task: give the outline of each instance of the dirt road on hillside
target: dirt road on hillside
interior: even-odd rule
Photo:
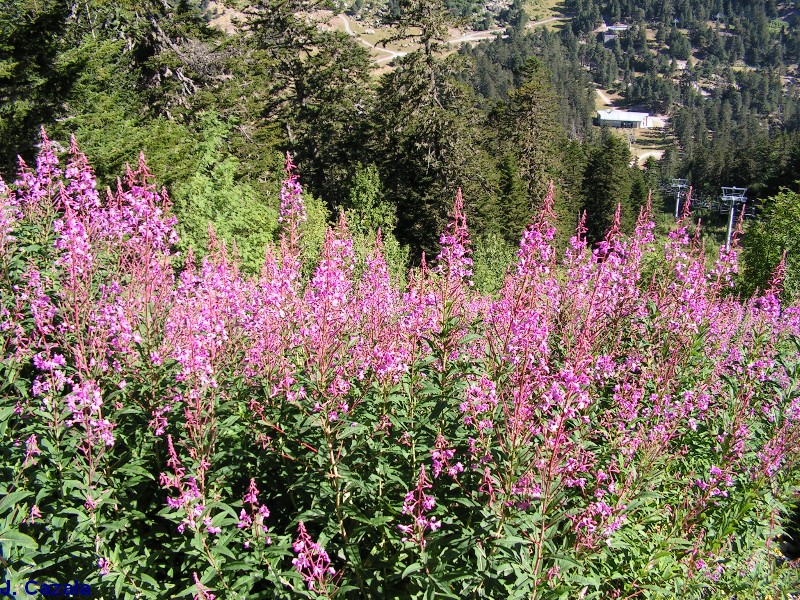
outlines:
[[[596,91],[597,94],[600,98],[603,103],[607,106],[611,106],[613,103],[609,96],[604,92],[601,89],[597,88]]]
[[[408,54],[408,52],[391,50],[382,46],[371,43],[364,39],[352,29],[349,17],[343,14],[339,14],[338,17],[348,35],[355,38],[362,44],[374,51],[386,54],[375,59],[376,63],[383,63]],[[473,43],[494,38],[499,34],[503,36],[505,29],[499,28],[483,31],[476,31],[449,38],[445,41],[450,44]],[[525,28],[532,28],[556,21],[565,20],[569,20],[569,17],[553,17],[547,19],[528,23]]]

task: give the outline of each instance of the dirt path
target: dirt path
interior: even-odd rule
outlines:
[[[553,17],[546,19],[527,23],[525,27],[528,28],[532,28],[543,25],[549,23],[562,20],[570,20],[572,17]]]
[[[498,33],[502,35],[505,31],[505,28],[497,28],[489,30],[472,32],[459,37],[448,39],[447,42],[454,44],[468,42],[475,42],[494,38]],[[554,17],[546,19],[527,23],[525,26],[528,30],[552,22],[571,19],[569,17]]]
[[[475,42],[494,38],[498,33],[502,34],[505,29],[495,29],[483,31],[473,32],[461,36],[448,39],[447,43],[457,44],[467,42]]]
[[[403,56],[408,53],[404,52],[394,51],[384,47],[379,47],[366,41],[354,32],[350,24],[350,21],[346,15],[340,14],[338,16],[345,29],[347,35],[351,36],[370,49],[387,54],[388,55],[375,59],[378,63],[390,61],[398,57]]]
[[[372,44],[364,39],[352,29],[350,19],[344,14],[337,15],[343,26],[347,35],[355,38],[362,44],[374,51],[385,54],[375,59],[375,63],[383,63],[408,54],[408,52],[391,50],[382,46]],[[465,34],[447,39],[446,42],[451,44],[472,43],[494,38],[498,34],[502,35],[505,29],[497,28],[492,30],[470,32]],[[554,17],[546,19],[528,23],[525,28],[532,28],[556,21],[563,20],[569,20],[569,17]]]
[[[596,88],[596,92],[600,98],[603,103],[607,106],[611,106],[613,103],[609,96],[599,88]]]
[[[652,150],[646,151],[638,154],[637,161],[638,164],[644,164],[649,157],[654,157],[656,160],[660,160],[664,154],[664,150]]]

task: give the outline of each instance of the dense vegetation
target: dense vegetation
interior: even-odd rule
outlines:
[[[772,2],[569,0],[561,27],[529,29],[521,1],[487,6],[473,1],[400,0],[339,4],[339,8],[377,16],[413,47],[377,76],[365,45],[305,18],[328,4],[319,0],[262,0],[237,6],[243,16],[228,34],[208,26],[200,3],[190,0],[7,0],[0,16],[0,289],[0,564],[16,590],[29,577],[84,580],[104,597],[291,597],[776,598],[797,587],[796,570],[774,558],[786,507],[800,485],[799,386],[800,200],[800,114],[797,109],[798,26],[790,6]],[[664,159],[634,166],[626,136],[591,125],[596,85],[618,93],[622,103],[661,112],[671,119]],[[721,247],[715,215],[685,207],[678,222],[662,210],[661,186],[673,176],[691,179],[695,199],[712,197],[721,185],[741,185],[762,204],[758,219],[739,225],[732,248]],[[460,21],[505,29],[491,40],[448,53],[448,26]],[[597,36],[600,19],[629,25],[613,40]],[[694,228],[698,214],[712,229]]]
[[[553,178],[558,184],[559,241],[565,244],[582,208],[594,211],[594,200],[581,183],[594,142],[588,134],[588,84],[573,62],[559,67],[559,56],[545,43],[516,65],[505,91],[516,90],[506,101],[489,105],[464,82],[471,68],[460,56],[438,57],[451,14],[429,2],[408,3],[398,21],[422,45],[377,82],[372,79],[366,50],[342,34],[321,31],[295,14],[295,10],[314,8],[315,2],[262,2],[249,9],[247,28],[228,36],[208,28],[190,3],[88,3],[85,11],[68,11],[59,0],[35,4],[17,0],[1,19],[0,126],[3,162],[0,171],[10,176],[16,167],[16,154],[31,158],[40,124],[47,124],[53,138],[64,143],[72,132],[94,158],[99,181],[107,185],[140,148],[147,152],[157,178],[167,186],[182,224],[185,243],[202,252],[208,220],[229,243],[235,239],[247,267],[255,270],[267,238],[272,236],[275,194],[282,153],[289,148],[295,156],[307,187],[320,202],[308,206],[323,220],[342,208],[351,210],[350,191],[358,172],[374,164],[379,175],[378,198],[397,214],[397,240],[411,247],[411,260],[418,261],[421,251],[432,252],[447,209],[442,201],[461,186],[467,199],[466,210],[481,240],[497,240],[510,252]],[[645,185],[637,185],[630,199],[631,215],[646,198]],[[631,159],[621,151],[620,167],[624,172]],[[508,138],[507,132],[528,136],[527,140]]]
[[[321,30],[301,15],[326,5],[319,0],[262,0],[244,8],[244,21],[228,35],[208,27],[198,5],[187,1],[107,2],[88,0],[79,7],[59,0],[11,0],[0,18],[0,173],[13,177],[17,155],[32,159],[40,125],[64,146],[72,133],[93,157],[100,186],[113,185],[116,175],[144,149],[154,173],[170,192],[180,224],[182,248],[204,253],[211,223],[219,237],[236,245],[246,271],[258,271],[266,244],[276,236],[277,189],[284,152],[293,152],[311,197],[307,207],[320,244],[324,228],[342,209],[382,229],[396,274],[436,251],[436,233],[445,221],[446,199],[462,187],[476,238],[477,284],[488,291],[494,287],[523,230],[541,204],[549,180],[556,181],[556,245],[563,249],[582,212],[586,211],[589,240],[598,241],[612,220],[615,202],[623,203],[622,229],[630,232],[638,210],[652,190],[657,208],[662,183],[672,177],[689,177],[699,197],[713,197],[722,185],[748,186],[751,201],[775,196],[784,186],[793,190],[800,159],[796,90],[784,76],[795,74],[797,28],[788,7],[768,3],[717,5],[670,3],[642,7],[620,2],[567,4],[570,20],[557,32],[544,28],[528,30],[522,3],[512,1],[492,21],[506,27],[506,35],[443,57],[448,26],[471,9],[424,0],[370,5],[420,49],[394,61],[394,68],[376,80],[366,49],[344,34]],[[632,167],[625,141],[591,126],[595,84],[615,87],[627,101],[669,113],[676,144],[658,165],[651,160],[644,170]],[[607,45],[591,30],[602,20],[628,22],[629,29]],[[358,208],[352,191],[370,173],[369,199]],[[764,278],[742,284],[743,292],[767,285]],[[685,70],[675,65],[688,51],[692,55]],[[746,271],[767,274],[775,265]]]
[[[105,198],[98,192],[91,166],[75,144],[60,160],[45,137],[34,170],[24,167],[10,188],[0,182],[0,552],[9,591],[77,579],[102,598],[500,598],[778,598],[797,588],[797,569],[775,559],[780,514],[800,480],[800,310],[781,306],[782,263],[765,291],[745,303],[725,295],[736,271],[736,251],[722,250],[708,269],[700,241],[684,217],[663,244],[655,242],[648,206],[639,214],[632,237],[622,234],[620,212],[600,244],[592,250],[581,227],[562,254],[553,248],[553,190],[544,198],[542,212],[525,230],[516,259],[495,296],[480,294],[472,284],[471,240],[459,191],[434,264],[414,271],[407,287],[392,283],[379,238],[359,258],[346,218],[325,232],[319,259],[309,265],[305,198],[290,160],[279,198],[279,244],[270,244],[260,276],[244,276],[222,242],[212,236],[205,259],[175,256],[176,222],[142,159]]]

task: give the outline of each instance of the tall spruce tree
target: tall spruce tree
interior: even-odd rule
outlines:
[[[395,70],[383,77],[378,92],[369,143],[369,148],[384,183],[386,196],[398,209],[398,238],[412,247],[416,256],[421,250],[430,255],[438,252],[438,238],[456,189],[462,188],[470,227],[487,228],[495,218],[495,193],[498,183],[494,160],[488,151],[485,118],[476,108],[471,90],[455,80],[454,57],[431,60],[420,50],[402,58]]]
[[[617,204],[622,206],[622,218],[625,223],[630,223],[638,208],[631,201],[634,181],[630,165],[632,158],[626,141],[614,133],[605,129],[599,142],[589,153],[584,178],[584,208],[586,212],[586,220],[587,236],[590,241],[600,241],[612,224]]]
[[[477,108],[472,91],[455,79],[462,59],[456,55],[441,59],[436,53],[443,49],[449,15],[439,0],[411,0],[401,3],[400,35],[413,38],[422,45],[419,49],[399,59],[394,70],[383,76],[379,86],[373,117],[369,147],[384,183],[386,196],[397,208],[398,220],[397,238],[411,246],[416,257],[422,251],[434,256],[438,250],[438,237],[457,188],[462,188],[470,226],[480,230],[491,226],[496,214],[495,193],[498,183],[494,160],[487,150],[485,117]]]
[[[326,5],[318,0],[260,0],[248,10],[249,20],[248,24],[254,42],[274,63],[271,86],[263,111],[271,119],[281,122],[308,189],[324,199],[331,208],[344,202],[354,165],[362,156],[358,155],[363,146],[363,134],[370,103],[370,63],[367,51],[345,34],[321,30],[303,15]]]
[[[562,154],[566,138],[558,110],[558,102],[551,80],[551,73],[537,58],[531,58],[526,65],[524,83],[509,95],[509,99],[497,112],[497,124],[502,154],[512,157],[517,170],[516,176],[523,183],[525,192],[524,197],[517,194],[504,197],[503,211],[506,216],[505,232],[515,231],[517,238],[531,219],[546,195],[550,181],[559,182],[563,165]]]
[[[10,176],[15,170],[17,153],[31,158],[39,127],[55,118],[60,113],[60,107],[74,79],[74,73],[58,60],[59,53],[63,50],[69,12],[67,3],[54,0],[33,3],[20,0],[4,0],[0,14],[0,173]]]

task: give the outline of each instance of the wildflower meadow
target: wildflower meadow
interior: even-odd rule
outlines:
[[[580,226],[563,254],[553,249],[552,186],[539,218],[527,228],[500,292],[489,297],[474,290],[469,236],[460,192],[455,199],[438,256],[410,272],[406,285],[392,281],[378,240],[365,260],[356,260],[345,217],[329,230],[315,266],[301,259],[305,216],[303,193],[290,159],[280,199],[280,239],[268,248],[258,277],[239,272],[236,251],[213,237],[204,259],[176,255],[176,225],[166,193],[159,191],[142,158],[110,191],[98,190],[91,167],[76,143],[61,157],[44,134],[35,169],[21,164],[17,180],[0,186],[0,568],[11,591],[35,582],[78,582],[96,598],[531,598],[785,598],[797,585],[796,569],[776,555],[782,520],[797,488],[800,444],[800,309],[780,305],[781,266],[770,287],[745,300],[730,293],[737,266],[736,245],[709,259],[686,216],[663,244],[655,241],[649,207],[641,213],[633,236],[621,235],[617,221],[601,243],[591,248]]]

